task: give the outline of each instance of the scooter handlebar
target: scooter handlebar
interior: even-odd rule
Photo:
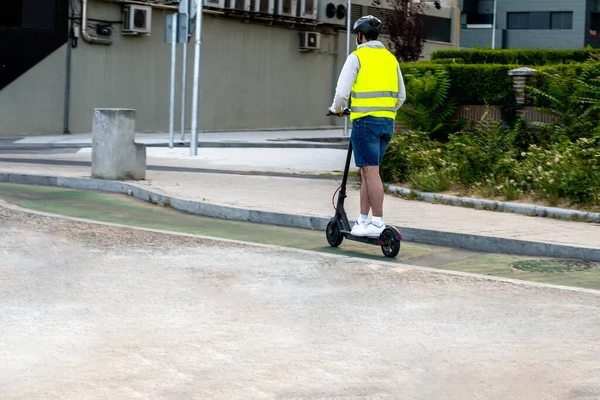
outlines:
[[[343,115],[350,115],[351,111],[349,108],[344,108],[342,114]],[[328,110],[327,115],[327,116],[331,116],[336,115],[336,116],[339,114],[334,113],[330,110]]]

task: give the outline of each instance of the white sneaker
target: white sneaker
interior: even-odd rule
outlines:
[[[375,237],[379,237],[385,228],[385,224],[381,225],[382,226],[377,226],[371,222],[365,227],[364,232],[364,236]]]
[[[354,236],[363,236],[366,234],[367,222],[361,223],[359,221],[355,221],[355,223],[351,230],[351,234]]]

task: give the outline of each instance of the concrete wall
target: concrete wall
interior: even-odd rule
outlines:
[[[503,31],[506,27],[507,12],[564,11],[573,11],[573,29],[569,30],[507,30],[505,48],[551,48],[558,49],[581,48],[585,46],[584,39],[587,35],[586,20],[586,0],[526,0],[503,0],[497,2],[497,17],[496,48],[502,48]],[[461,47],[466,48],[478,46],[482,47],[491,45],[491,31],[480,29],[470,29],[462,28],[461,33]],[[482,36],[486,38],[484,45]]]
[[[298,30],[258,24],[243,23],[236,19],[227,19],[205,14],[203,20],[200,94],[198,130],[228,130],[326,126],[341,123],[335,118],[325,117],[325,113],[332,100],[338,75],[345,60],[345,32],[323,34],[320,51],[300,52]],[[152,35],[136,37],[121,36],[121,25],[114,24],[113,44],[109,46],[85,43],[81,37],[72,53],[71,102],[69,124],[71,133],[90,132],[92,128],[92,113],[94,107],[131,108],[137,110],[136,131],[141,132],[167,132],[169,125],[169,91],[171,47],[164,43],[164,22],[167,11],[153,8]],[[59,134],[63,132],[63,121],[66,51],[65,45],[0,92],[0,137],[42,134]],[[93,19],[121,20],[121,5],[113,3],[90,1],[87,16]],[[187,129],[190,129],[190,115],[194,40],[188,44]],[[179,47],[175,129],[180,129],[181,44]],[[449,48],[449,44],[425,43],[425,53],[430,54],[434,49]]]
[[[51,54],[15,81],[0,91],[0,137],[21,136],[26,134],[39,133],[57,134],[63,132],[63,110],[65,79],[65,70],[66,46],[63,47]],[[89,127],[86,131],[91,131],[91,124],[92,112],[90,108],[87,113],[89,121]]]
[[[460,36],[460,48],[468,48],[477,47],[484,48],[487,46],[491,47],[492,41],[492,29],[461,29]],[[501,35],[501,30],[496,33]]]
[[[426,60],[430,59],[432,53],[439,50],[449,50],[458,49],[458,47],[451,43],[438,42],[430,41],[426,41],[424,44],[422,58]]]
[[[200,99],[199,130],[252,129],[286,127],[311,127],[331,124],[333,119],[324,116],[333,96],[335,81],[345,57],[345,38],[334,35],[322,35],[321,51],[298,52],[299,37],[297,30],[242,23],[238,20],[219,19],[206,13],[203,20],[201,95]],[[71,132],[91,132],[93,107],[133,108],[137,110],[137,131],[168,131],[169,111],[170,46],[164,43],[165,10],[153,9],[153,32],[151,36],[129,37],[120,35],[120,25],[114,25],[113,44],[109,46],[88,44],[80,38],[77,49],[73,49],[70,124]],[[62,134],[66,45],[0,92],[0,136],[17,136],[27,134]],[[93,19],[121,20],[121,8],[118,4],[91,2],[88,15]],[[188,45],[188,111],[191,104],[193,56],[193,39]],[[176,121],[179,121],[180,83],[178,78],[177,86]],[[336,41],[341,41],[341,58],[336,52]],[[179,58],[178,69],[182,66]]]

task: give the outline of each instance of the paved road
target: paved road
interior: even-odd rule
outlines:
[[[179,399],[186,398],[293,399],[355,398],[386,399],[600,399],[600,295],[507,283],[319,254],[64,221],[0,209],[0,399]]]

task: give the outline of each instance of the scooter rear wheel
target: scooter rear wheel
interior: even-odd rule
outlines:
[[[328,223],[326,230],[326,237],[328,242],[330,246],[334,247],[338,247],[342,242],[344,238],[341,231],[338,219],[332,218]]]
[[[395,258],[400,251],[401,241],[401,236],[399,231],[394,227],[386,227],[379,238],[385,243],[381,247],[383,253],[386,257],[391,258]]]

